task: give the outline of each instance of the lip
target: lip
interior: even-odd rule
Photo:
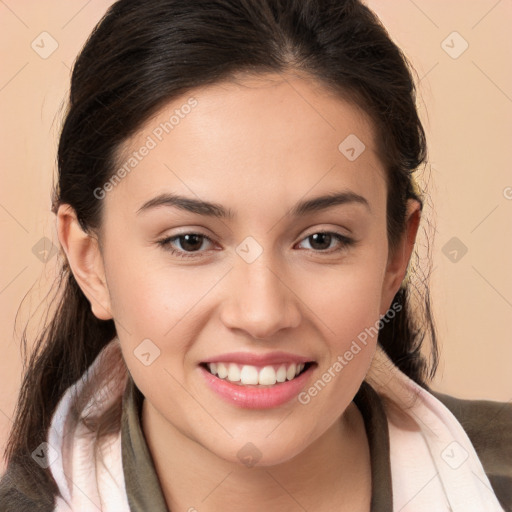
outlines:
[[[243,365],[261,366],[283,364],[314,362],[312,358],[305,357],[290,353],[279,351],[275,351],[267,354],[259,354],[244,352],[234,352],[222,354],[208,359],[201,363],[216,363],[220,362],[227,363],[231,362]]]
[[[244,386],[232,383],[224,379],[220,379],[209,372],[205,367],[200,365],[199,369],[209,388],[225,401],[232,405],[246,409],[266,409],[278,407],[288,402],[298,395],[308,382],[317,364],[313,363],[306,368],[303,372],[292,380],[266,387],[260,386]]]

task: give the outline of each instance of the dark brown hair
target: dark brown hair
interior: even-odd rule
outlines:
[[[93,192],[108,181],[118,167],[116,156],[121,145],[166,104],[193,88],[235,78],[240,75],[293,72],[308,76],[361,108],[373,122],[378,136],[378,152],[387,172],[387,226],[389,246],[393,250],[404,232],[407,198],[417,198],[423,206],[423,199],[413,186],[412,174],[426,159],[425,134],[416,109],[416,92],[409,62],[392,40],[374,13],[358,0],[145,0],[120,0],[112,5],[94,29],[74,63],[68,107],[62,127],[58,149],[58,183],[54,190],[53,207],[66,203],[72,206],[84,231],[93,234],[101,226],[102,202]],[[58,281],[55,285],[55,306],[53,315],[36,341],[23,379],[14,422],[5,453],[11,481],[21,478],[33,482],[32,502],[44,502],[40,488],[48,489],[47,503],[57,491],[49,470],[40,469],[31,458],[31,452],[45,440],[53,411],[66,389],[86,371],[101,350],[116,334],[114,323],[97,319],[64,258]],[[394,298],[403,308],[379,330],[379,342],[399,368],[425,388],[435,371],[437,362],[437,344],[425,277],[413,284],[413,276]],[[16,493],[4,480],[0,498],[6,503],[20,503]],[[420,351],[426,335],[430,335],[430,365]],[[112,413],[101,431],[118,428]],[[411,311],[411,290],[419,297],[413,315]]]

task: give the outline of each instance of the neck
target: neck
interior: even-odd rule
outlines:
[[[179,510],[209,512],[221,510],[233,510],[277,512],[312,510],[320,512],[333,510],[342,511],[366,512],[370,509],[371,487],[370,456],[363,419],[359,410],[352,401],[341,417],[322,435],[295,457],[277,465],[247,467],[223,459],[183,434],[161,416],[145,398],[142,409],[142,425],[169,510]]]

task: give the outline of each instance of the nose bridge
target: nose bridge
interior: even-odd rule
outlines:
[[[236,258],[235,267],[230,274],[229,300],[224,302],[223,317],[224,322],[227,327],[245,330],[251,337],[261,339],[268,337],[281,329],[298,325],[300,318],[295,296],[286,284],[285,277],[276,266],[273,260],[271,251],[262,251],[253,259],[245,256],[252,253],[253,258],[255,248],[249,240],[248,246],[240,245],[236,252],[242,251],[240,257]],[[249,251],[243,252],[249,246]]]

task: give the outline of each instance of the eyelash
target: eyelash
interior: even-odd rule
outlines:
[[[165,238],[156,242],[158,245],[164,248],[173,255],[184,259],[201,257],[203,256],[197,256],[197,254],[205,251],[195,251],[191,253],[184,251],[177,250],[171,247],[171,243],[176,240],[186,236],[187,235],[197,235],[210,242],[213,243],[212,239],[206,235],[199,233],[189,232]],[[306,240],[316,234],[324,234],[333,235],[336,240],[341,243],[341,248],[332,250],[320,250],[308,249],[308,251],[320,254],[330,254],[343,251],[356,244],[356,241],[336,232],[324,231],[319,231],[310,234],[300,241]]]

